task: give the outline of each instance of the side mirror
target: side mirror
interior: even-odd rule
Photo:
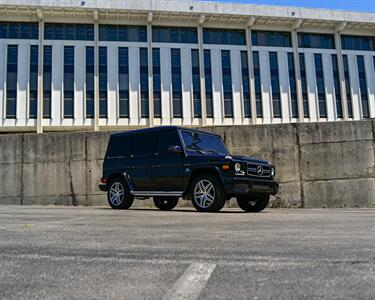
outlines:
[[[174,153],[178,154],[183,153],[182,148],[183,147],[179,146],[175,145],[177,146],[170,146],[168,149],[168,150],[170,153]]]

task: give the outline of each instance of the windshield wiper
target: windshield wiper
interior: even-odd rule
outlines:
[[[204,150],[203,150],[197,146],[193,144],[188,146],[185,148],[196,151],[202,154],[206,154]]]
[[[208,148],[203,151],[206,152],[216,154],[220,154],[218,151],[211,149]]]

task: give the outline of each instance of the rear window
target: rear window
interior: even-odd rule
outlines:
[[[180,140],[178,134],[176,130],[171,130],[167,131],[161,131],[158,135],[158,153],[161,155],[169,154],[168,150],[170,146],[181,146]]]
[[[128,156],[129,154],[129,149],[130,141],[129,137],[125,136],[111,136],[109,142],[107,150],[107,157],[111,158],[116,157],[121,157]]]

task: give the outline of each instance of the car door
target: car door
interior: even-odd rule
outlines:
[[[176,129],[169,130],[164,130],[159,132],[157,136],[157,150],[155,153],[152,171],[151,181],[156,191],[183,191],[185,186],[185,178],[184,161],[185,157],[183,152],[179,153],[169,151],[170,146],[182,146]]]
[[[135,191],[147,191],[152,190],[151,181],[151,169],[153,161],[153,156],[155,151],[156,139],[155,134],[151,133],[139,133],[133,135],[132,140],[129,175]]]

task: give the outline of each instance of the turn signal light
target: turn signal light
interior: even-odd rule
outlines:
[[[107,179],[105,178],[101,178],[101,183],[105,184],[106,182],[107,184]]]
[[[230,166],[228,165],[223,165],[222,168],[224,170],[229,170],[230,168]]]

